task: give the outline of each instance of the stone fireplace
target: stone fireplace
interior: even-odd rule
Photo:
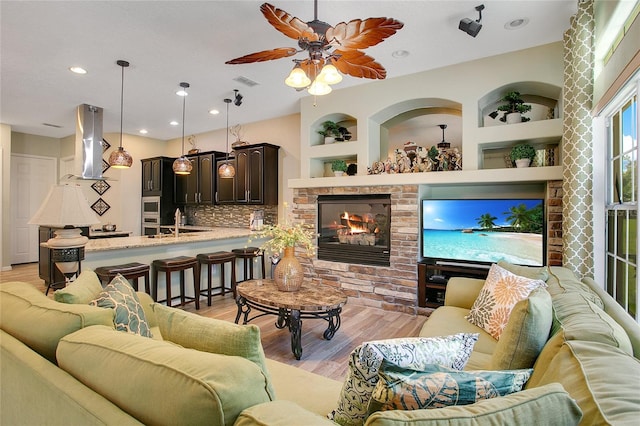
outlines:
[[[356,264],[382,266],[389,266],[390,250],[390,229],[391,207],[389,194],[366,194],[362,195],[321,195],[317,196],[318,230],[317,256],[319,260],[325,260]]]

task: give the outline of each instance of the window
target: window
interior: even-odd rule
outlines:
[[[636,320],[640,319],[638,309],[638,265],[637,261],[638,243],[638,161],[638,91],[636,82],[632,93],[628,94],[608,118],[608,148],[607,171],[608,177],[606,211],[606,289]]]

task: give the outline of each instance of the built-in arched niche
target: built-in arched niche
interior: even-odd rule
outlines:
[[[395,149],[403,149],[406,143],[413,143],[417,146],[428,148],[436,146],[443,141],[443,130],[440,125],[445,125],[444,138],[453,147],[462,148],[462,104],[450,100],[435,98],[424,98],[407,100],[390,106],[372,116],[372,127],[377,125],[379,129],[380,150],[378,160],[383,160],[392,155]]]
[[[505,113],[501,111],[497,111],[498,106],[502,105],[505,102],[499,101],[509,92],[515,91],[519,92],[524,102],[532,106],[531,111],[522,115],[533,121],[537,121],[551,119],[560,118],[561,114],[561,109],[559,105],[559,99],[561,99],[561,88],[547,83],[531,81],[526,81],[522,82],[516,82],[496,88],[478,100],[479,119],[478,126],[483,127],[499,126],[508,124],[500,120]]]

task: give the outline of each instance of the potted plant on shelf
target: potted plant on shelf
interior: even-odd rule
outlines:
[[[521,115],[532,110],[532,106],[524,103],[520,93],[516,91],[511,91],[499,100],[506,103],[497,107],[497,110],[488,115],[494,119],[498,116],[498,112],[501,111],[505,113],[499,120],[511,124],[530,121],[530,118]]]
[[[322,123],[323,129],[317,132],[324,137],[324,144],[330,144],[337,140],[337,139],[342,137],[340,130],[340,126],[335,122],[328,120]]]
[[[333,160],[331,164],[331,168],[334,173],[335,176],[341,176],[343,175],[345,171],[347,171],[348,167],[345,161],[343,160]]]
[[[513,147],[510,153],[511,160],[515,163],[517,168],[524,167],[529,167],[530,163],[534,159],[536,155],[536,151],[531,145],[527,144],[520,144]]]

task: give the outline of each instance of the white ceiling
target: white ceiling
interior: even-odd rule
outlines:
[[[149,130],[148,137],[166,140],[181,136],[181,127],[167,124],[172,120],[181,121],[182,98],[175,95],[179,82],[185,81],[191,85],[186,103],[186,134],[195,134],[225,127],[224,98],[233,96],[233,89],[239,89],[245,99],[240,107],[231,106],[231,124],[252,122],[299,112],[299,99],[308,95],[285,86],[283,81],[292,67],[290,58],[254,64],[226,65],[225,61],[250,53],[280,47],[295,47],[297,43],[272,28],[259,11],[260,1],[16,1],[0,0],[1,87],[0,122],[11,125],[13,131],[61,138],[75,133],[75,108],[84,102],[104,108],[104,132],[120,132],[120,69],[115,60],[124,59],[132,64],[125,70],[124,133],[136,134],[141,127]],[[460,18],[478,19],[475,7],[482,1],[377,1],[319,0],[317,18],[332,25],[353,19],[384,16],[400,20],[405,26],[398,33],[366,51],[385,67],[390,78],[561,40],[571,15],[575,12],[577,0],[484,1],[483,28],[475,39],[458,29]],[[270,0],[273,5],[305,21],[313,20],[313,1]],[[517,18],[527,18],[530,23],[518,30],[506,30],[505,24]],[[373,82],[346,76],[334,89]],[[88,69],[87,75],[76,75],[67,70],[74,64]],[[239,76],[260,83],[252,88],[233,80]],[[411,54],[404,58],[393,58],[392,51],[405,50]],[[215,117],[207,112],[214,107],[221,110]]]

